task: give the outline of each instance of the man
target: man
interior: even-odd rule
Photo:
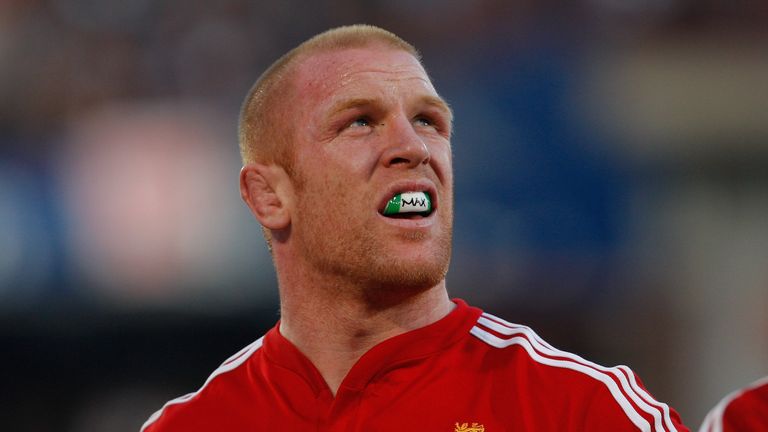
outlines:
[[[733,392],[726,396],[709,412],[698,432],[749,432],[768,431],[768,377],[764,377],[746,387]]]
[[[627,367],[605,368],[551,347],[526,327],[512,324],[448,297],[444,280],[450,257],[453,203],[451,148],[452,112],[433,87],[414,48],[391,33],[368,25],[337,28],[312,38],[284,56],[261,76],[245,101],[241,115],[240,144],[244,162],[240,180],[241,195],[263,228],[274,258],[281,298],[281,320],[270,332],[223,363],[197,392],[172,400],[146,422],[143,431],[285,430],[294,431],[566,431],[685,431],[676,413],[650,397]]]

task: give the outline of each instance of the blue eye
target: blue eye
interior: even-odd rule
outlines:
[[[368,118],[364,117],[362,117],[355,119],[350,125],[350,127],[363,127],[370,126],[370,122]]]
[[[417,126],[426,127],[434,127],[435,123],[431,118],[427,117],[416,117],[413,121]]]

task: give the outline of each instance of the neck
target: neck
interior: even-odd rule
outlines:
[[[308,283],[296,284],[280,279],[281,303],[281,316],[280,333],[290,341],[313,363],[325,380],[331,392],[335,395],[344,378],[360,357],[378,343],[395,336],[433,323],[447,315],[454,306],[448,296],[444,280],[433,287],[411,293],[400,293],[396,298],[364,295],[365,289],[360,287],[343,287],[340,280],[332,284]]]

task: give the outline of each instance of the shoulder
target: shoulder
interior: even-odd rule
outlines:
[[[688,431],[681,424],[678,415],[669,406],[654,399],[644,387],[632,370],[625,366],[606,367],[587,360],[575,354],[555,348],[526,326],[512,323],[484,312],[478,319],[470,333],[490,349],[489,355],[501,358],[501,362],[494,360],[489,363],[504,363],[505,369],[499,368],[501,375],[510,374],[510,385],[516,387],[515,391],[541,395],[542,404],[550,407],[556,404],[566,407],[580,406],[583,415],[582,419],[594,429],[597,423],[612,418],[640,430],[655,431]]]
[[[700,428],[700,432],[747,430],[763,430],[768,428],[768,376],[760,379],[745,387],[728,394],[709,412]]]
[[[141,428],[141,432],[151,432],[183,430],[191,431],[201,429],[206,422],[206,413],[211,412],[211,407],[220,410],[228,403],[220,398],[231,391],[222,391],[223,386],[229,390],[237,386],[237,376],[244,372],[246,363],[260,350],[264,338],[262,337],[242,349],[222,363],[206,380],[204,384],[196,391],[171,400],[166,403],[157,411],[151,415]]]

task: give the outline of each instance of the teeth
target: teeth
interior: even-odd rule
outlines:
[[[408,213],[423,213],[431,211],[432,207],[431,200],[429,194],[425,192],[405,192],[396,195],[389,200],[383,212],[384,215],[390,215]]]

